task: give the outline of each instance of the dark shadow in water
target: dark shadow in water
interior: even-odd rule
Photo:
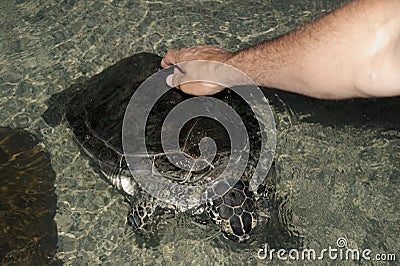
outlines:
[[[266,224],[260,224],[258,228],[254,231],[255,239],[260,248],[267,243],[270,249],[284,249],[286,250],[303,248],[303,238],[293,225],[292,218],[292,211],[287,204],[287,197],[291,196],[286,194],[286,197],[279,196],[275,193],[275,189],[277,182],[276,177],[275,165],[273,164],[269,172],[266,182],[268,185],[267,192],[268,190],[268,199],[259,202],[260,206],[268,209],[271,217]]]
[[[4,128],[0,128],[0,261],[2,265],[14,264],[21,265],[41,265],[52,264],[56,250],[57,240],[57,228],[54,220],[57,199],[54,186],[55,174],[51,166],[49,154],[38,145],[39,141],[31,134],[23,130]]]
[[[389,130],[400,130],[400,124],[400,97],[368,99],[329,100],[321,100],[290,93],[264,88],[263,91],[277,115],[285,112],[289,113],[292,123],[306,122],[315,123],[331,126],[352,126],[366,128],[370,129],[377,128]]]

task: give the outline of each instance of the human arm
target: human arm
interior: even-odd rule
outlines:
[[[232,54],[216,48],[202,47],[187,48],[182,50],[173,50],[167,53],[162,62],[163,67],[181,62],[190,60],[203,59],[223,62],[237,68],[248,75],[261,86],[276,88],[317,98],[332,99],[359,97],[376,97],[400,95],[400,0],[356,0],[315,21],[305,25],[290,33],[281,37]],[[189,83],[180,86],[183,91],[194,94],[199,95],[199,84]],[[211,94],[213,89],[207,89],[205,94]]]

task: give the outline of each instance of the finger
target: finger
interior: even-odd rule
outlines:
[[[180,89],[180,84],[184,82],[183,81],[184,75],[180,73],[174,73],[176,74],[172,74],[166,77],[166,83],[169,87],[174,88]]]
[[[176,60],[176,55],[178,51],[179,50],[173,49],[172,49],[168,51],[164,57],[161,62],[161,67],[165,68],[169,66],[177,63]]]
[[[180,73],[170,74],[166,79],[166,83],[169,87],[178,89],[187,94],[198,96],[212,95],[217,93],[223,90],[224,88],[223,86],[210,82],[202,82],[196,81],[198,82],[191,81],[187,76]]]
[[[173,73],[175,74],[168,75],[166,79],[166,83],[169,87],[174,88],[174,87],[179,89],[179,86],[183,81],[184,74],[186,73],[182,65],[182,68],[179,64],[175,64],[173,67]]]
[[[215,94],[223,90],[225,88],[217,84],[209,82],[187,82],[179,85],[179,89],[183,92],[187,94],[189,94],[197,96],[206,96]]]

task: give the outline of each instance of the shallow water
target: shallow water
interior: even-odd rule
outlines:
[[[157,235],[150,239],[140,239],[125,223],[129,205],[120,194],[101,177],[74,140],[71,130],[64,124],[53,128],[45,124],[40,116],[46,109],[46,100],[54,93],[63,90],[77,78],[92,76],[118,60],[141,51],[163,54],[170,48],[198,45],[215,45],[234,51],[280,35],[334,8],[344,1],[164,1],[78,1],[68,0],[56,2],[42,1],[5,0],[0,2],[0,66],[0,125],[25,128],[41,136],[44,146],[49,150],[56,175],[58,246],[57,258],[69,265],[80,264],[102,264],[106,265],[191,263],[195,265],[216,264],[266,264],[267,260],[257,259],[257,251],[266,244],[273,248],[313,248],[318,251],[329,246],[336,247],[337,238],[345,237],[350,248],[371,249],[374,253],[400,253],[399,211],[400,173],[398,99],[387,99],[376,101],[325,102],[270,90],[266,92],[275,115],[278,141],[275,162],[268,179],[273,189],[272,220],[258,226],[250,243],[242,245],[225,240],[215,226],[198,222],[188,214],[167,217],[159,224]],[[352,265],[357,262],[324,260],[325,264],[331,263]],[[306,264],[319,264],[322,262],[307,260]],[[275,257],[274,263],[286,264]],[[362,260],[362,265],[376,262]]]

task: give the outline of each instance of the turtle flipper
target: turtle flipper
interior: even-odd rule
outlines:
[[[149,231],[152,226],[156,223],[162,211],[161,208],[154,198],[143,190],[139,189],[133,196],[129,196],[130,205],[130,209],[127,217],[127,221],[128,225],[132,227],[136,231],[140,232],[144,232]]]

